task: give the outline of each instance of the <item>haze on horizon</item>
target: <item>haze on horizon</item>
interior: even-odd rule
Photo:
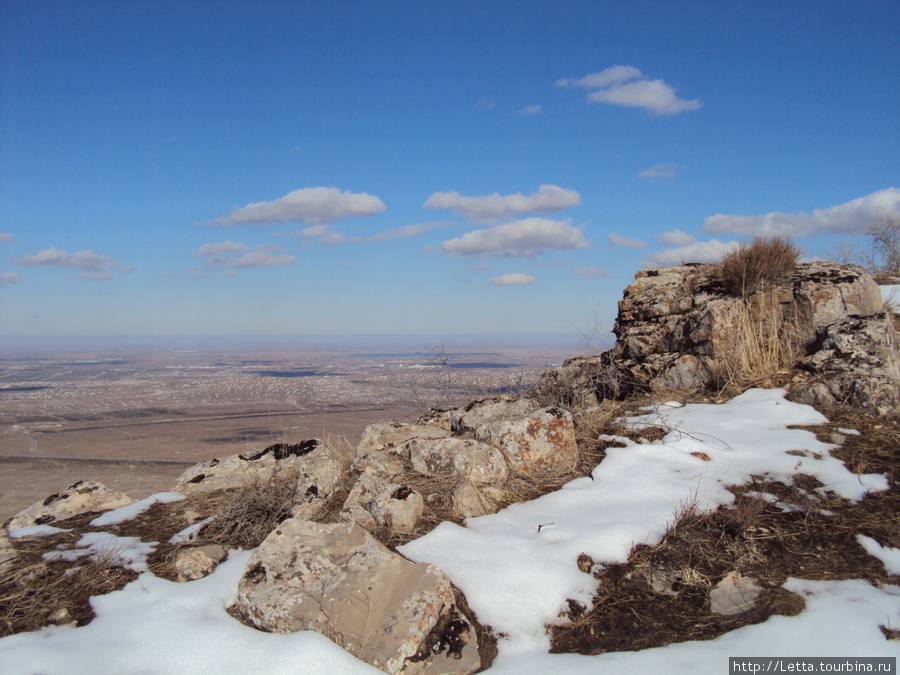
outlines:
[[[567,334],[611,328],[621,291],[640,268],[712,260],[737,242],[759,234],[791,235],[810,257],[827,257],[839,240],[856,240],[883,216],[900,217],[900,39],[900,5],[894,0],[728,4],[713,2],[400,2],[259,3],[223,2],[141,3],[6,0],[0,11],[0,336],[121,336]]]

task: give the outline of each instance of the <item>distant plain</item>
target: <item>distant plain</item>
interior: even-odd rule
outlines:
[[[366,425],[379,421],[410,421],[430,407],[446,407],[527,384],[572,354],[572,349],[556,344],[468,344],[460,348],[431,347],[427,343],[322,345],[292,347],[284,343],[187,350],[179,346],[4,347],[0,360],[0,523],[33,503],[78,480],[97,480],[136,499],[170,488],[178,475],[192,463],[262,448],[276,442],[326,438],[349,449],[356,446]]]

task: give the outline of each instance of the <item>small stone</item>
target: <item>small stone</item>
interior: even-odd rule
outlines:
[[[709,593],[710,605],[710,611],[721,616],[733,616],[741,614],[754,608],[761,589],[752,578],[743,576],[736,572],[732,572],[724,577]]]
[[[212,544],[188,549],[179,553],[174,564],[177,574],[177,579],[181,582],[190,581],[202,578],[210,574],[220,562],[226,558],[227,553],[221,545]]]

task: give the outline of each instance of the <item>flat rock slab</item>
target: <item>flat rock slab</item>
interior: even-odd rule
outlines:
[[[476,429],[476,438],[499,448],[503,453],[511,467],[518,472],[531,475],[551,471],[563,472],[574,468],[578,455],[573,418],[570,412],[554,407],[537,410],[523,417],[501,418]]]
[[[275,529],[252,555],[238,587],[238,607],[243,616],[260,629],[281,634],[311,629],[323,633],[353,655],[389,673],[474,673],[481,667],[474,629],[456,609],[452,587],[445,575],[432,565],[413,563],[381,545],[363,529],[352,523],[324,524],[290,518]]]
[[[761,590],[753,579],[741,575],[736,572],[732,572],[724,577],[709,593],[711,612],[722,616],[734,616],[748,611],[754,607]]]
[[[7,525],[8,531],[33,525],[44,525],[85,513],[106,511],[122,507],[131,503],[132,499],[126,495],[109,489],[103,484],[93,481],[79,481],[22,511],[12,518]]]

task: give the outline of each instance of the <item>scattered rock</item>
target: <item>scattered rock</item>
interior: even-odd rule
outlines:
[[[374,423],[367,426],[357,450],[358,454],[370,450],[374,450],[390,454],[398,454],[403,456],[402,452],[394,451],[412,438],[428,439],[437,439],[444,438],[450,435],[449,431],[435,426],[401,423],[397,422]]]
[[[761,590],[753,579],[743,576],[736,572],[732,572],[724,577],[709,593],[710,605],[710,612],[723,616],[734,616],[748,611],[754,607]]]
[[[504,496],[501,490],[488,486],[477,486],[471,483],[465,483],[452,492],[452,503],[454,511],[462,518],[471,518],[497,512],[497,504],[501,502]]]
[[[352,523],[322,524],[290,518],[273,531],[253,554],[238,587],[237,608],[246,619],[260,629],[281,634],[311,629],[326,635],[350,653],[389,673],[474,673],[481,667],[474,628],[456,608],[452,587],[446,577],[432,565],[413,563],[381,546],[367,531]]]
[[[350,492],[340,513],[340,518],[346,522],[354,522],[365,530],[373,531],[377,527],[383,527],[401,533],[414,532],[417,524],[424,511],[424,500],[420,493],[407,486],[393,482],[370,471],[365,471],[359,477]]]
[[[793,402],[812,406],[818,408],[834,406],[835,400],[828,387],[823,382],[800,382],[802,383],[790,385],[787,389],[788,392],[786,398]]]
[[[384,452],[370,448],[364,448],[360,447],[357,452],[353,461],[350,467],[351,472],[359,474],[367,470],[377,475],[387,478],[392,478],[401,474],[406,470],[405,464],[395,456],[388,455]]]
[[[214,544],[181,550],[176,558],[174,565],[179,582],[191,581],[202,578],[208,575],[227,557],[227,553],[222,546]]]
[[[8,531],[33,525],[43,525],[70,518],[83,513],[108,511],[130,504],[133,500],[123,493],[111,490],[102,484],[94,481],[79,481],[18,513],[6,525]]]
[[[458,430],[474,431],[483,426],[502,419],[522,417],[531,413],[538,408],[537,402],[526,398],[497,397],[474,401],[458,409],[455,414],[453,422]]]

